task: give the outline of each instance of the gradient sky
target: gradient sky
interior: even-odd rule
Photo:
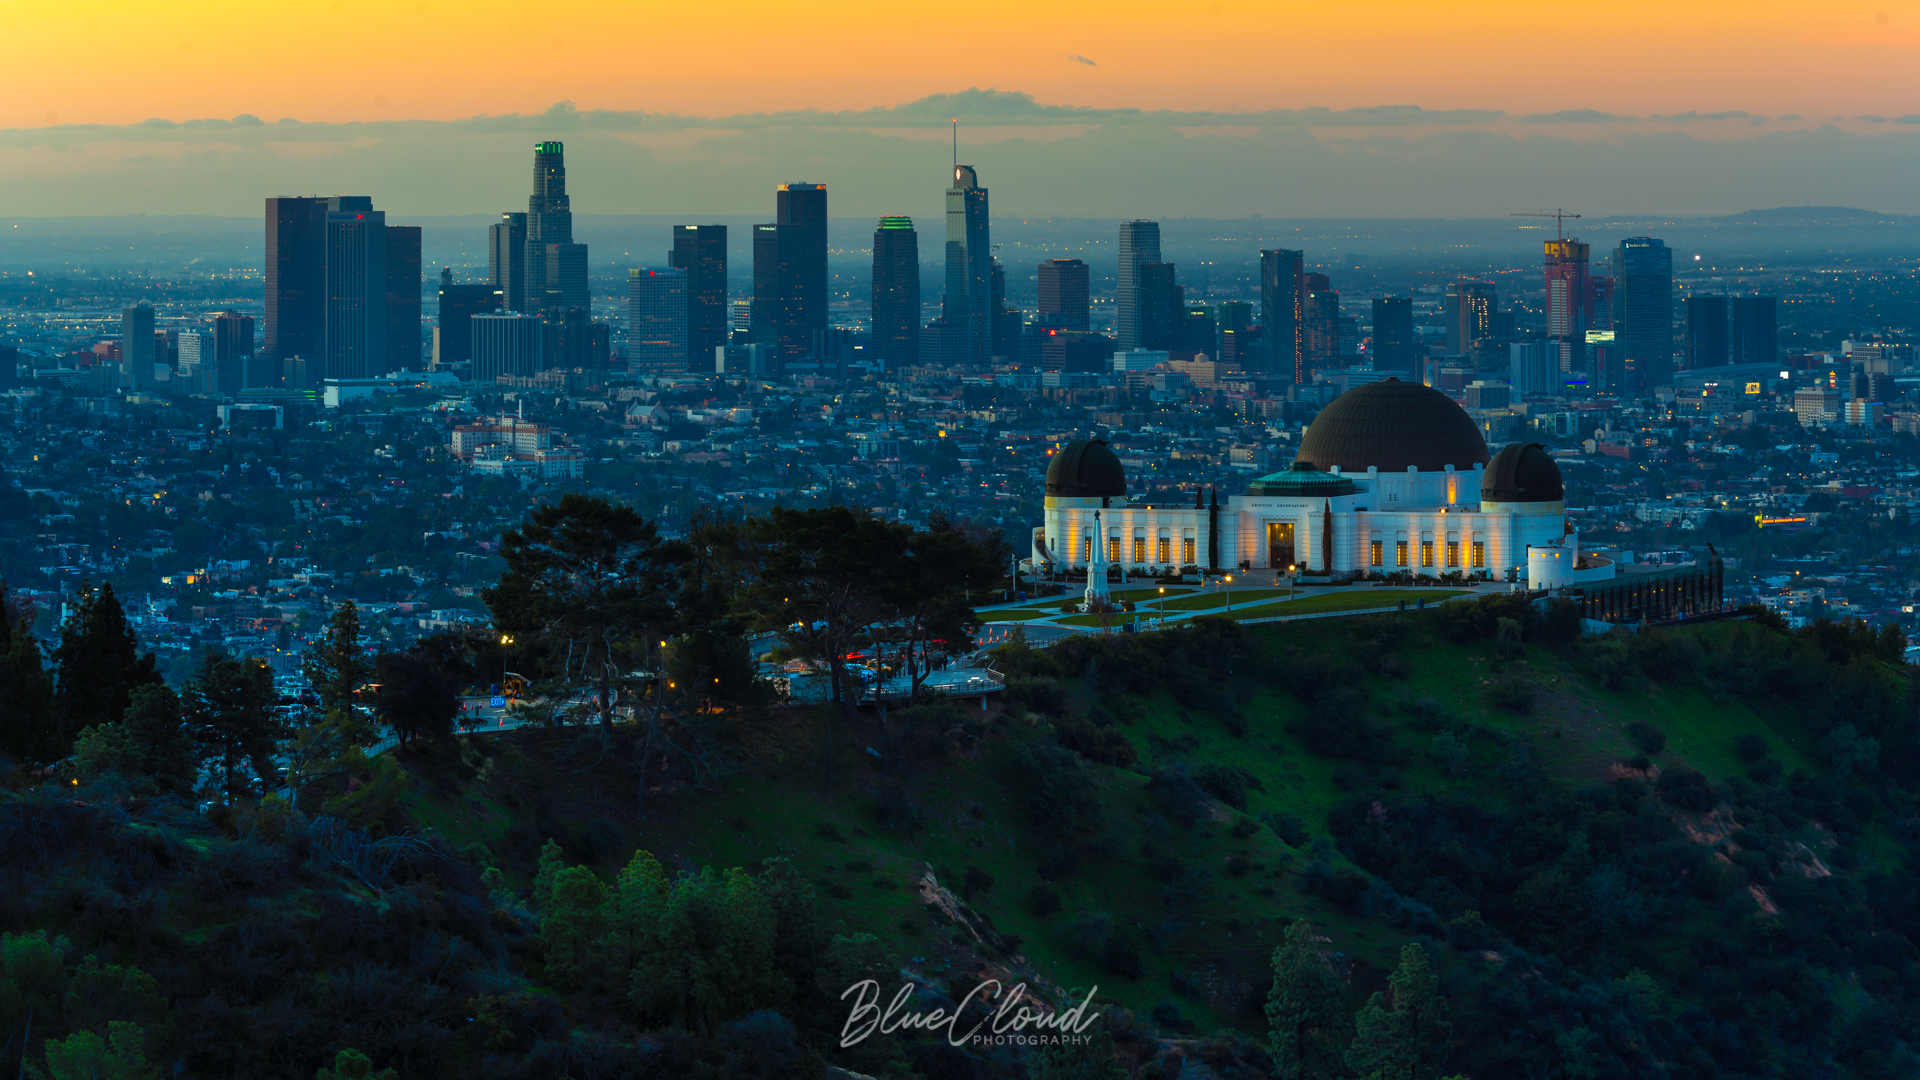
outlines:
[[[1200,0],[1184,5],[1118,0],[1024,3],[978,0],[963,6],[854,0],[810,4],[753,2],[528,4],[522,0],[324,0],[294,5],[245,0],[0,0],[0,129],[251,115],[340,122],[538,112],[563,99],[590,108],[713,116],[762,111],[866,109],[976,86],[1025,91],[1046,104],[1216,111],[1399,104],[1530,113],[1582,108],[1631,115],[1734,111],[1815,118],[1914,113],[1920,6],[1916,0],[1618,0],[1568,7],[1513,0],[1374,0],[1362,5],[1290,0]]]

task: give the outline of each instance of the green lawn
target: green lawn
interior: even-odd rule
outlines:
[[[1294,600],[1263,606],[1258,617],[1395,607],[1402,599],[1412,608],[1423,598],[1430,604],[1449,598],[1466,595],[1470,590],[1443,589],[1391,590],[1368,588],[1307,593]],[[1240,614],[1236,603],[1235,615]]]

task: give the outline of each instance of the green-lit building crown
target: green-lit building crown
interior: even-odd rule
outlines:
[[[911,216],[895,215],[896,216],[884,216],[880,219],[877,228],[882,229],[905,229],[910,230],[914,228]]]

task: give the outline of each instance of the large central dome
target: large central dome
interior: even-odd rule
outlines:
[[[1449,464],[1462,471],[1489,462],[1487,446],[1476,424],[1459,405],[1439,391],[1423,385],[1391,378],[1351,389],[1324,407],[1308,426],[1297,456],[1322,471],[1337,467],[1348,474],[1376,467],[1383,472],[1403,472],[1414,466],[1423,472],[1443,470]]]

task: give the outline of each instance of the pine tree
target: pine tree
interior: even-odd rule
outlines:
[[[73,745],[80,772],[90,775],[111,771],[166,793],[190,793],[199,777],[193,737],[183,725],[181,702],[172,690],[162,683],[135,688],[126,716],[118,723],[96,725],[83,729]]]
[[[10,607],[5,583],[0,581],[0,686],[6,689],[0,693],[0,753],[22,761],[40,763],[56,759],[65,753],[53,721],[54,686],[50,673],[45,669],[39,644],[33,635],[29,618]]]
[[[1314,1080],[1339,1074],[1340,1053],[1351,1037],[1352,1022],[1346,991],[1324,948],[1329,942],[1303,918],[1294,922],[1286,931],[1285,942],[1272,954],[1273,982],[1266,1008],[1277,1075],[1284,1080]]]
[[[183,701],[187,727],[200,747],[202,764],[216,766],[221,784],[230,797],[253,793],[253,783],[242,766],[249,764],[263,781],[274,778],[274,755],[280,730],[272,709],[275,700],[271,670],[258,658],[235,659],[217,651],[206,655],[186,685]]]
[[[321,636],[308,651],[305,673],[326,712],[350,709],[359,687],[368,681],[373,668],[359,642],[360,622],[356,606],[349,600],[335,610]]]
[[[63,627],[54,658],[59,681],[54,701],[56,757],[66,755],[80,730],[90,725],[116,722],[126,715],[134,688],[161,682],[152,652],[141,656],[136,638],[109,583],[95,592],[84,588],[74,602],[72,615]]]
[[[1358,1017],[1356,1036],[1347,1054],[1347,1064],[1365,1080],[1432,1080],[1450,1049],[1452,1026],[1447,1019],[1448,1003],[1438,992],[1438,979],[1432,970],[1424,947],[1415,942],[1401,949],[1401,963],[1389,980],[1392,998],[1390,1007],[1385,996],[1375,992]]]

